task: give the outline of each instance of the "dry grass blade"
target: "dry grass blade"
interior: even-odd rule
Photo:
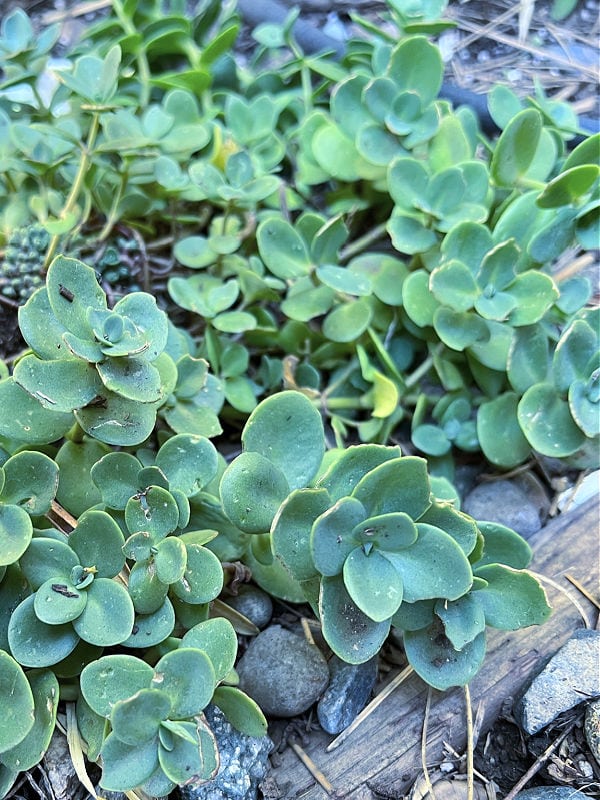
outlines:
[[[304,765],[319,784],[329,796],[336,797],[338,794],[332,785],[310,757],[298,743],[293,741],[289,741],[290,746]]]
[[[98,800],[93,784],[87,772],[85,764],[82,742],[78,728],[74,703],[70,702],[66,704],[66,721],[67,741],[72,763],[78,778],[81,783],[88,791],[94,800]]]
[[[526,39],[529,32],[535,6],[535,0],[521,0],[519,11],[518,36],[520,42],[524,42]]]
[[[427,764],[427,731],[430,712],[432,692],[431,687],[428,687],[427,697],[423,723],[421,742],[421,762],[427,793],[432,800],[436,800],[432,783]]]

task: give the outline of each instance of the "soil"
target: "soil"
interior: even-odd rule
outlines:
[[[457,24],[457,28],[442,35],[439,42],[446,61],[446,78],[457,86],[481,94],[486,94],[495,83],[504,82],[522,96],[533,94],[537,81],[552,98],[571,102],[575,110],[589,119],[589,128],[597,129],[600,112],[598,85],[597,50],[600,27],[600,0],[580,0],[573,14],[565,21],[556,24],[551,17],[553,3],[549,0],[528,3],[511,0],[465,0],[451,3],[447,13]],[[504,797],[527,772],[537,765],[538,769],[527,784],[527,788],[538,785],[559,784],[576,788],[591,797],[600,797],[600,768],[589,751],[583,733],[583,711],[577,710],[568,718],[559,720],[552,729],[534,737],[525,737],[508,713],[500,716],[493,727],[476,745],[475,768],[488,784],[488,797]],[[373,19],[384,4],[370,0],[331,0],[302,0],[298,2],[286,0],[288,5],[300,5],[303,17],[332,36],[343,37],[351,31],[350,8]],[[15,308],[0,301],[0,357],[9,360],[26,346],[18,330]],[[51,800],[54,795],[42,768],[38,767],[23,776],[9,796],[13,800]],[[65,11],[64,0],[21,2],[0,0],[0,17],[18,5],[39,18]],[[64,16],[63,47],[79,35],[90,15],[72,17]],[[310,737],[311,717],[295,720],[295,732]],[[283,748],[287,742],[286,730],[276,724],[273,735]],[[466,771],[464,754],[456,763],[455,778]],[[241,41],[242,50],[252,42],[247,31]],[[542,763],[541,759],[553,743],[556,749]],[[390,665],[382,662],[382,680]],[[264,785],[264,798],[270,797],[267,780]],[[280,608],[280,621],[285,619],[286,609]],[[527,19],[527,7],[532,8],[532,17]],[[591,264],[587,270],[597,269],[597,264]],[[564,737],[565,726],[571,731]]]

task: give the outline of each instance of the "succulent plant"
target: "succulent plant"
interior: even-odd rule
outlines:
[[[27,300],[33,291],[44,284],[43,270],[45,261],[46,252],[50,242],[50,236],[43,226],[35,224],[15,230],[8,239],[0,267],[0,292],[3,296],[21,304]]]

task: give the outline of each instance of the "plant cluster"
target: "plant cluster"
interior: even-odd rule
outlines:
[[[179,783],[209,781],[218,767],[218,752],[202,710],[214,702],[237,728],[255,736],[267,729],[262,712],[236,685],[237,632],[252,633],[252,626],[219,599],[232,562],[243,561],[256,582],[277,598],[311,604],[331,650],[353,664],[376,655],[392,627],[401,630],[408,660],[427,683],[441,689],[467,683],[484,663],[486,625],[510,630],[544,621],[550,611],[543,590],[527,568],[531,549],[514,531],[464,515],[452,480],[459,451],[480,452],[495,466],[506,469],[548,455],[566,466],[594,467],[599,441],[599,310],[590,306],[590,284],[563,267],[564,254],[596,246],[599,210],[597,135],[568,150],[578,123],[570,108],[538,94],[525,102],[500,86],[490,95],[490,110],[502,133],[494,140],[482,134],[473,111],[441,101],[442,59],[429,37],[448,25],[438,19],[446,4],[390,2],[387,15],[398,37],[356,16],[369,38],[351,42],[344,60],[303,54],[292,34],[293,13],[283,26],[259,25],[252,62],[239,67],[230,52],[240,24],[233,7],[213,0],[201,3],[190,19],[181,0],[145,3],[113,0],[110,16],[88,29],[82,49],[55,59],[56,26],[38,34],[20,9],[4,17],[0,31],[0,233],[6,245],[0,278],[0,295],[19,306],[19,326],[28,348],[0,369],[0,695],[8,715],[0,733],[0,796],[6,796],[17,775],[40,761],[58,720],[68,731],[73,758],[101,762],[103,788],[164,796]],[[127,230],[138,243],[162,242],[168,275],[136,292],[125,262]],[[228,464],[214,442],[235,450]],[[91,266],[79,259],[85,240]]]

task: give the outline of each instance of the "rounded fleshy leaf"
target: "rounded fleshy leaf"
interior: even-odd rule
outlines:
[[[551,610],[545,591],[537,579],[529,572],[498,564],[489,564],[477,569],[477,576],[485,580],[488,584],[476,593],[477,600],[482,606],[485,616],[486,624],[504,630],[516,630],[530,625],[541,624],[550,616]]]
[[[124,357],[122,358],[109,358],[97,365],[97,370],[101,380],[107,390],[121,397],[141,403],[155,403],[163,398],[161,377],[159,371],[143,358]]]
[[[193,495],[209,483],[214,477],[217,471],[217,453],[213,444],[205,437],[188,434],[179,434],[167,440],[158,451],[155,461],[156,466],[160,468],[166,476],[169,482],[170,488],[177,488],[189,497]]]
[[[30,686],[34,704],[34,714],[33,725],[22,740],[15,746],[8,750],[4,750],[0,742],[0,757],[2,765],[12,770],[21,771],[30,769],[39,763],[48,748],[55,726],[59,697],[59,683],[51,670],[29,671],[26,676]],[[16,712],[21,714],[19,721],[20,725],[29,718],[22,704],[23,696],[19,697],[19,691],[15,685],[10,692],[10,707],[7,711],[11,717]],[[3,728],[10,727],[10,721],[5,717]],[[0,688],[0,696],[7,696]],[[5,671],[3,667],[0,672],[4,676]]]
[[[195,648],[181,646],[162,657],[155,666],[151,687],[158,689],[168,696],[171,704],[169,718],[175,720],[188,718],[200,713],[211,700],[215,686],[215,673],[209,656],[204,652]]]
[[[574,420],[587,437],[591,439],[600,436],[600,409],[598,393],[598,388],[600,377],[600,369],[596,369],[587,381],[581,380],[574,381],[569,390],[568,397],[569,407]]]
[[[87,602],[87,592],[78,590],[72,583],[64,583],[51,579],[41,586],[35,594],[34,608],[37,617],[43,622],[50,625],[56,625],[66,623],[74,620],[81,614]]]
[[[506,392],[492,400],[483,403],[478,410],[477,419],[477,434],[481,448],[486,457],[494,464],[507,468],[514,467],[526,460],[532,448],[523,434],[517,415],[519,396],[512,392]]]
[[[25,510],[15,505],[6,505],[0,504],[0,567],[14,563],[25,553],[31,541],[33,533],[33,526],[30,518]]]
[[[352,497],[344,497],[316,519],[312,527],[310,538],[311,551],[314,564],[319,573],[326,576],[334,576],[341,573],[346,559],[359,543],[353,536],[354,529],[364,521],[367,515],[365,508],[358,500]]]
[[[168,334],[168,318],[164,311],[158,308],[154,297],[144,292],[130,292],[118,301],[114,308],[115,312],[128,318],[134,323],[138,331],[143,332],[147,342],[147,346],[142,356],[149,361],[154,361],[164,350],[167,342]]]
[[[110,452],[104,456],[91,467],[91,478],[100,491],[105,505],[113,509],[124,510],[129,499],[141,489],[138,482],[137,477],[142,465],[137,458],[131,454],[124,452]]]
[[[559,397],[553,385],[546,382],[533,386],[525,392],[518,405],[518,417],[522,430],[533,449],[545,455],[560,458],[574,454],[585,442],[585,435],[574,422],[569,407],[568,402]]]
[[[128,745],[122,742],[114,733],[110,733],[103,743],[101,752],[103,769],[100,785],[108,791],[128,791],[140,785],[153,774],[158,766],[158,736],[146,742],[133,745]]]
[[[482,521],[477,524],[483,536],[483,552],[474,564],[473,568],[477,571],[479,567],[491,564],[502,564],[517,569],[525,569],[531,561],[533,554],[532,548],[524,538],[510,528],[495,522]]]
[[[19,327],[23,337],[35,353],[42,358],[51,360],[71,357],[69,351],[64,345],[63,336],[66,331],[65,326],[55,317],[49,302],[47,288],[44,286],[33,293],[24,305],[19,308],[18,313]]]
[[[216,706],[221,709],[227,719],[234,728],[247,736],[260,738],[266,735],[268,725],[263,713],[256,702],[238,688],[231,686],[218,686],[214,691],[213,701]]]
[[[417,529],[414,522],[409,515],[403,512],[394,512],[371,517],[362,522],[353,529],[352,536],[359,544],[374,546],[380,550],[396,552],[409,546],[417,540]]]
[[[409,602],[435,598],[443,598],[454,600],[466,593],[471,587],[473,578],[470,564],[465,554],[453,538],[437,527],[424,523],[417,523],[418,539],[413,545],[397,553],[388,552],[382,553],[391,562],[402,578],[404,589],[404,599]]]
[[[172,722],[168,721],[162,724],[173,734],[170,739],[168,748],[159,744],[158,753],[160,765],[167,778],[177,784],[183,784],[188,781],[199,783],[209,780],[215,775],[218,769],[218,752],[214,736],[209,727],[200,721],[196,723],[188,722]]]
[[[4,410],[0,420],[0,435],[21,442],[33,444],[45,444],[59,440],[73,425],[73,415],[69,412],[59,412],[46,409],[33,397],[17,384],[11,376],[0,381],[0,407]]]
[[[154,556],[154,565],[157,577],[160,581],[166,584],[170,584],[180,580],[183,576],[185,571],[187,560],[187,552],[184,543],[178,538],[174,536],[168,536],[160,541],[156,548],[156,552]]]
[[[165,597],[163,604],[158,610],[150,614],[136,614],[131,634],[122,644],[124,648],[147,648],[159,644],[172,634],[175,624],[175,614],[173,606],[169,598]]]
[[[33,595],[23,600],[13,612],[8,629],[8,642],[13,655],[22,666],[35,667],[46,667],[57,663],[67,657],[77,645],[79,638],[70,623],[59,625],[47,625],[39,620],[34,609],[35,596]]]
[[[375,622],[382,622],[391,618],[398,609],[402,601],[403,592],[402,579],[391,563],[374,548],[367,555],[363,547],[357,547],[349,555],[344,562],[343,573],[344,583],[350,596],[359,609]]]
[[[4,704],[4,719],[3,724],[0,728],[0,755],[14,747],[24,740],[34,724],[34,699],[30,685],[21,667],[8,653],[0,649],[0,695],[4,698],[10,698],[10,702]]]
[[[373,469],[362,478],[352,492],[352,496],[362,502],[370,517],[395,512],[404,512],[417,521],[430,505],[430,488],[426,460],[417,457],[407,456],[388,461]]]
[[[279,506],[289,494],[290,488],[284,473],[270,460],[258,452],[251,451],[240,454],[226,469],[221,479],[220,492],[223,508],[227,516],[234,525],[246,533],[254,534],[267,532],[270,528]]]
[[[327,642],[336,655],[346,662],[353,664],[363,663],[378,653],[389,632],[390,621],[375,622],[363,613],[356,605],[346,590],[342,576],[323,577],[319,602],[319,608],[323,634]]]
[[[16,383],[40,403],[43,407],[55,412],[66,413],[86,406],[102,393],[103,387],[95,371],[85,362],[78,360],[44,361],[33,355],[27,355],[17,363],[13,376]]]
[[[113,731],[120,741],[130,745],[142,744],[157,737],[160,723],[167,718],[171,709],[171,700],[168,694],[156,688],[147,688],[139,691],[131,697],[117,702],[113,706],[110,719]]]
[[[168,592],[168,585],[158,579],[152,560],[137,561],[131,569],[128,582],[128,589],[136,614],[154,614],[163,604]]]
[[[113,580],[105,578],[97,578],[87,589],[87,603],[81,615],[72,623],[78,635],[86,642],[104,647],[116,645],[126,640],[131,633],[134,621],[134,608],[130,597],[126,589],[120,584]]]
[[[428,600],[418,601],[413,603],[403,602],[398,610],[394,615],[392,619],[392,626],[404,630],[418,630],[427,627],[432,624],[435,618],[434,614],[435,600]]]
[[[318,574],[310,550],[311,529],[316,518],[326,511],[330,503],[329,493],[324,489],[302,489],[292,492],[279,508],[272,525],[272,546],[274,554],[280,559],[297,581],[309,580]]]
[[[435,500],[419,521],[438,527],[452,537],[467,556],[472,553],[477,543],[478,531],[476,522],[468,515],[460,511],[448,502],[439,502]]]
[[[537,199],[537,204],[543,208],[554,208],[570,204],[575,202],[589,191],[600,175],[600,170],[597,164],[590,163],[577,165],[565,170],[549,182]]]
[[[327,489],[333,501],[350,495],[361,478],[373,469],[383,463],[392,459],[400,457],[401,453],[400,448],[396,446],[386,446],[374,444],[362,444],[350,446],[341,452],[318,482],[318,486]]]
[[[95,575],[100,578],[111,578],[118,574],[125,564],[125,557],[122,550],[125,540],[121,529],[117,523],[110,515],[103,511],[90,509],[82,514],[75,529],[69,537],[69,545],[76,553],[82,566],[95,569]]]
[[[509,122],[496,144],[490,167],[491,176],[498,186],[512,188],[525,176],[534,158],[542,130],[542,116],[536,109],[530,108],[521,111]]]
[[[128,500],[125,510],[125,521],[130,532],[147,531],[155,544],[177,528],[179,517],[179,510],[176,502],[170,493],[161,487],[152,486],[146,491],[136,495]]]
[[[87,320],[87,308],[106,309],[106,296],[96,277],[95,271],[79,260],[58,255],[53,261],[48,269],[46,281],[49,303],[56,318],[71,332],[77,336],[86,339],[93,338],[90,325]]]
[[[276,276],[283,279],[297,278],[309,273],[312,265],[306,245],[299,233],[288,222],[281,218],[271,218],[260,224],[257,230],[257,241],[260,255],[269,270]]]
[[[154,673],[152,667],[140,659],[126,654],[104,656],[87,665],[82,671],[80,683],[82,694],[88,704],[94,712],[102,717],[109,718],[114,704],[121,700],[127,699],[139,691],[150,687]]]
[[[238,642],[235,630],[230,621],[222,617],[214,617],[196,625],[185,633],[182,639],[182,647],[201,649],[210,659],[215,675],[215,682],[220,682],[228,675],[233,668],[236,660]]]
[[[64,542],[51,538],[37,536],[31,540],[27,549],[20,560],[20,567],[34,591],[46,581],[53,578],[58,580],[63,579],[70,580],[71,570],[78,565],[78,558],[72,549]]]
[[[78,408],[75,412],[75,417],[86,433],[108,444],[127,446],[133,446],[138,445],[145,441],[152,432],[156,421],[156,408],[151,404],[138,402],[109,392],[101,385],[100,395],[103,399],[101,404]]]
[[[9,458],[3,465],[4,473],[4,484],[1,494],[1,498],[4,503],[18,505],[32,516],[42,515],[49,511],[58,486],[58,465],[51,459],[42,453],[34,451],[22,451]]]
[[[245,450],[259,453],[278,467],[285,476],[291,490],[307,486],[316,473],[321,463],[325,450],[323,426],[320,413],[303,394],[293,391],[285,391],[276,394],[262,401],[249,417],[242,434],[242,442]]]
[[[404,631],[404,647],[409,662],[419,676],[428,684],[442,691],[454,686],[462,686],[470,682],[482,665],[485,655],[485,632],[481,633],[463,647],[461,651],[456,650],[444,633],[442,623],[438,620],[428,627],[413,631]]]
[[[59,482],[56,499],[59,504],[77,518],[88,509],[102,502],[101,493],[93,482],[90,473],[92,467],[107,451],[106,445],[86,437],[80,442],[75,442],[68,439],[62,444],[55,458],[55,462],[59,468]]]
[[[199,604],[211,602],[219,595],[223,587],[223,570],[220,562],[216,556],[207,548],[200,545],[190,544],[186,545],[187,555],[186,570],[181,580],[171,585],[171,590],[179,599],[192,604]]]
[[[445,635],[450,641],[455,650],[461,650],[485,630],[486,622],[482,607],[472,592],[454,601],[437,601],[435,608],[435,613],[442,621],[444,628]]]
[[[251,571],[254,582],[270,594],[287,602],[296,603],[306,602],[306,593],[302,585],[292,577],[289,571],[279,559],[275,558],[270,549],[270,534],[266,534],[253,538],[247,551],[244,555],[244,561]],[[261,540],[266,540],[266,548],[262,546]],[[266,557],[264,550],[268,548],[268,554]],[[255,542],[259,543],[259,547],[255,547]]]
[[[373,309],[367,298],[363,298],[346,302],[338,305],[328,314],[323,323],[323,334],[332,341],[344,343],[354,341],[362,335],[370,324],[373,314]]]

